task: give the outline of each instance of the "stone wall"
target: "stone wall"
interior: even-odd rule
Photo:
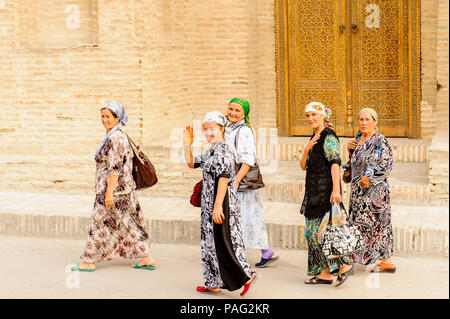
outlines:
[[[0,159],[1,189],[9,189],[12,185],[42,189],[53,188],[55,184],[64,183],[69,190],[73,183],[86,183],[87,176],[92,180],[93,155],[104,134],[100,121],[99,106],[114,98],[126,105],[130,118],[130,132],[139,138],[142,119],[142,101],[140,57],[140,50],[132,36],[128,1],[93,1],[87,0],[65,1],[40,2],[31,0],[11,1],[2,0],[0,15],[4,32],[0,40],[1,53],[0,58],[0,98],[1,102],[0,123]]]
[[[421,130],[423,138],[432,138],[438,126],[444,125],[448,128],[448,121],[444,120],[441,123],[440,119],[448,118],[448,70],[448,36],[449,32],[448,25],[448,18],[449,2],[446,0],[421,0],[421,79],[422,83],[421,87],[422,91],[422,115]]]
[[[206,112],[215,109],[224,111],[230,98],[236,96],[247,98],[252,104],[251,121],[255,128],[276,128],[276,104],[274,10],[274,0],[174,0],[168,1],[144,0],[0,0],[0,99],[0,189],[53,190],[57,188],[72,191],[85,187],[90,190],[94,169],[93,154],[105,134],[99,119],[99,107],[114,99],[122,103],[129,113],[129,122],[126,129],[136,142],[149,146],[179,144],[180,129],[194,121],[200,121]],[[422,131],[430,139],[435,131],[436,114],[448,114],[448,6],[448,0],[422,0]],[[438,82],[442,89],[437,91]]]
[[[449,50],[449,1],[443,0],[439,0],[438,5],[438,19],[437,38],[436,61],[437,68],[436,73],[436,79],[439,88],[436,95],[436,118],[437,128],[431,143],[429,151],[429,180],[431,196],[434,201],[445,200],[448,204],[449,194],[449,125],[448,121],[449,117]]]
[[[128,111],[129,121],[126,129],[139,144],[165,144],[176,128],[180,128],[202,118],[206,112],[215,109],[224,111],[230,98],[237,96],[249,99],[252,104],[253,125],[275,126],[275,84],[273,23],[273,1],[233,0],[204,1],[82,0],[47,0],[43,1],[23,0],[0,0],[0,74],[4,80],[0,82],[0,100],[3,108],[0,114],[0,173],[2,177],[0,188],[5,189],[15,188],[33,190],[63,188],[69,191],[74,187],[91,185],[94,168],[93,155],[104,134],[99,118],[99,107],[114,99],[122,103]]]

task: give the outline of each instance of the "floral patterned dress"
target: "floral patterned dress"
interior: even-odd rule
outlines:
[[[314,276],[320,274],[323,270],[328,269],[331,273],[347,264],[353,264],[352,257],[347,256],[331,259],[327,259],[322,250],[322,245],[319,239],[319,228],[325,214],[331,209],[331,204],[327,211],[323,211],[323,201],[329,202],[332,189],[327,189],[322,182],[311,187],[307,187],[301,209],[301,213],[305,215],[305,238],[308,245],[308,261],[307,276]],[[321,137],[317,143],[313,147],[308,155],[307,164],[307,170],[317,169],[324,170],[326,169],[331,183],[331,164],[341,164],[339,139],[333,134],[331,134],[331,129],[326,129],[321,132]],[[317,154],[323,154],[318,157],[325,157],[321,160],[328,164],[323,166],[319,165]],[[314,202],[316,205],[308,205],[308,202]]]
[[[201,204],[201,252],[203,276],[206,288],[224,288],[232,291],[240,288],[250,279],[254,272],[249,265],[243,240],[241,230],[239,204],[236,197],[234,164],[235,159],[230,145],[222,141],[195,158],[194,167],[201,167],[203,174],[203,182]],[[223,212],[225,219],[221,225],[213,222],[212,216],[219,178],[229,178],[227,190],[223,203]]]
[[[351,159],[352,177],[349,214],[349,218],[357,224],[361,232],[365,238],[365,248],[354,255],[354,261],[364,265],[376,263],[378,260],[392,257],[394,248],[393,241],[393,234],[391,220],[390,187],[389,186],[388,178],[393,166],[393,158],[391,148],[386,138],[382,134],[375,133],[362,145],[359,144],[361,137],[357,138],[358,145],[355,150]],[[365,189],[359,185],[361,178],[365,175],[370,179],[370,185],[368,189]]]
[[[262,195],[262,189],[256,190],[239,190],[237,194],[240,206],[241,218],[241,224],[244,241],[246,248],[261,249],[269,249],[268,237],[264,214]],[[244,163],[250,166],[256,165],[256,147],[253,133],[250,127],[245,125],[245,119],[225,127],[225,139],[232,144],[237,144],[237,163]],[[239,140],[235,143],[236,135]]]
[[[132,176],[132,160],[133,154],[127,138],[121,130],[116,130],[108,139],[96,157],[96,173],[95,190],[96,194],[93,211],[91,216],[86,246],[80,258],[86,262],[98,262],[107,261],[118,258],[142,258],[150,255],[150,244],[149,237],[145,229],[144,216],[135,191],[136,186]],[[112,174],[118,175],[118,181],[113,193],[114,209],[107,209],[105,205],[105,198],[108,180]]]

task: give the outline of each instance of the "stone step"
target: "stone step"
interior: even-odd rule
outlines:
[[[395,164],[389,178],[390,182],[392,203],[413,205],[423,203],[438,205],[448,203],[448,200],[430,202],[430,188],[428,184],[428,167],[426,163],[400,163]],[[265,201],[273,201],[300,204],[303,198],[305,185],[305,172],[301,170],[296,162],[288,161],[279,161],[272,165],[260,165],[266,187],[263,188],[263,197]],[[158,175],[159,182],[152,188],[140,191],[145,196],[160,197],[189,198],[196,183],[203,177],[200,169],[193,170],[188,168],[183,164],[168,165],[168,162],[154,162]],[[32,175],[37,180],[22,179],[19,174],[17,179],[13,177],[4,182],[2,189],[13,191],[42,192],[63,192],[85,194],[91,194],[94,188],[93,173],[93,167],[90,175],[87,170],[84,179],[77,175],[72,179],[70,175],[58,175],[62,180],[53,180],[47,171],[42,170],[42,176],[38,174]],[[348,198],[350,191],[350,184],[342,184],[344,198]],[[61,167],[61,172],[65,171]]]
[[[0,234],[5,235],[86,239],[94,198],[94,195],[87,195],[11,192],[0,192],[0,200],[3,204],[0,208]],[[448,207],[406,206],[392,205],[392,219],[396,254],[436,253],[448,255]],[[159,243],[173,243],[200,244],[200,208],[192,207],[185,199],[167,198],[151,198],[139,194],[139,200],[145,215],[146,226],[152,242]],[[304,233],[304,217],[298,213],[298,205],[289,203],[265,202],[264,207],[269,240],[272,247],[279,247],[285,249],[307,249]]]
[[[261,162],[278,161],[298,161],[301,153],[308,142],[309,138],[305,137],[271,137],[263,139],[263,143],[257,143],[257,151],[258,157]],[[393,151],[394,161],[399,162],[426,163],[429,159],[428,153],[430,142],[429,140],[415,140],[400,138],[388,138]],[[147,145],[143,147],[143,151],[149,154],[150,159],[160,159],[169,160],[178,163],[183,160],[181,144],[176,144],[168,143],[155,146]],[[347,145],[350,138],[341,138],[341,158],[343,162],[348,162],[348,153],[346,150]],[[207,144],[204,142],[198,145],[194,153],[199,153],[207,148]],[[270,143],[264,143],[269,139]]]

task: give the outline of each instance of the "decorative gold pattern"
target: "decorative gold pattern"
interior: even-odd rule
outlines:
[[[395,80],[399,79],[401,73],[400,66],[401,60],[400,53],[401,55],[400,45],[401,37],[400,31],[401,24],[405,21],[399,19],[399,0],[393,0],[389,1],[381,0],[359,0],[358,3],[360,5],[358,15],[360,16],[359,21],[359,36],[363,52],[359,55],[361,58],[361,73],[360,75],[362,80]],[[371,5],[377,5],[379,9],[380,26],[378,28],[374,27],[367,27],[365,19],[367,15],[365,8]]]
[[[343,39],[337,28],[343,18],[342,14],[343,10],[342,1],[314,0],[288,0],[289,65],[291,118],[292,131],[294,135],[308,135],[312,132],[305,120],[304,108],[309,102],[316,101],[325,104],[333,113],[332,121],[337,131],[341,131],[344,125],[344,113],[342,109],[344,89],[344,79],[342,66],[343,62]]]
[[[320,0],[275,0],[276,37],[277,107],[277,119],[280,135],[309,135],[310,131],[304,120],[303,110],[305,105],[312,101],[322,102],[333,111],[333,120],[337,131],[341,136],[350,134],[357,129],[357,121],[348,122],[347,115],[348,109],[355,116],[362,107],[371,106],[379,112],[381,132],[389,136],[407,136],[413,138],[420,138],[420,0],[349,0],[324,1]],[[374,12],[373,4],[379,7],[379,23],[366,24],[367,17]],[[346,49],[351,51],[352,59],[346,60]],[[345,25],[343,29],[339,30],[339,24]],[[352,30],[351,24],[355,24],[356,28]],[[345,76],[350,80],[345,83]],[[346,10],[346,2],[350,7]]]
[[[353,15],[359,27],[353,38],[353,63],[352,67],[353,73],[353,83],[352,87],[353,93],[353,106],[356,115],[361,108],[372,107],[378,112],[379,120],[378,127],[381,133],[387,136],[406,136],[409,124],[408,117],[408,63],[408,15],[407,6],[403,6],[403,0],[386,1],[382,0],[353,0],[354,10]],[[368,27],[366,21],[368,14],[366,10],[370,6],[379,6],[379,27]],[[353,120],[354,131],[357,130],[358,120],[355,116]]]

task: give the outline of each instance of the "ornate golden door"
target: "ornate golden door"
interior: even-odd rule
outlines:
[[[278,125],[281,135],[310,135],[311,131],[305,120],[303,111],[306,104],[312,101],[322,102],[333,111],[332,121],[339,136],[353,136],[358,129],[357,116],[359,110],[365,107],[372,107],[379,113],[379,131],[386,136],[419,137],[420,64],[418,50],[420,1],[411,0],[278,0],[276,8],[277,44],[277,91]]]

